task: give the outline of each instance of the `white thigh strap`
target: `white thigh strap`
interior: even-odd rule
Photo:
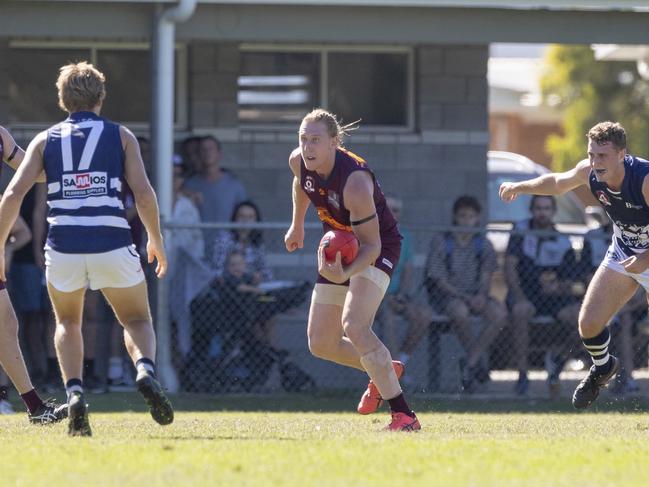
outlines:
[[[329,305],[343,306],[345,301],[348,288],[347,286],[338,285],[321,283],[316,283],[312,295],[312,303],[324,304]]]

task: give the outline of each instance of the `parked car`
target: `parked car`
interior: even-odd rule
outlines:
[[[523,155],[501,151],[489,151],[487,160],[488,172],[488,219],[489,237],[498,252],[504,251],[508,238],[506,231],[511,230],[513,223],[530,218],[529,207],[531,195],[520,195],[514,202],[506,203],[501,200],[498,193],[499,188],[502,183],[508,181],[513,182],[533,178],[550,172],[547,168],[536,163]],[[597,215],[599,207],[586,207],[572,191],[556,197],[557,205],[557,211],[555,218],[557,229],[573,235],[571,239],[576,250],[580,250],[584,240],[577,235],[583,235],[590,229],[598,226]]]
[[[512,202],[506,203],[499,198],[499,187],[504,182],[514,182],[533,178],[550,172],[548,169],[519,154],[500,151],[488,151],[488,229],[487,236],[494,246],[500,263],[499,270],[494,274],[491,292],[497,298],[504,299],[507,291],[502,271],[506,249],[513,223],[530,218],[529,208],[531,195],[521,195]],[[592,228],[599,226],[602,217],[608,218],[599,206],[585,206],[572,191],[556,197],[557,205],[557,212],[554,219],[558,230],[569,234],[574,249],[578,254],[583,246],[583,235]]]

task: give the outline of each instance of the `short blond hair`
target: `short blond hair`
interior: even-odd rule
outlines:
[[[105,76],[90,63],[84,61],[77,63],[72,63],[62,66],[59,70],[59,75],[56,84],[58,91],[59,107],[63,110],[71,113],[79,111],[91,110],[99,104],[104,98],[106,93],[105,88]]]

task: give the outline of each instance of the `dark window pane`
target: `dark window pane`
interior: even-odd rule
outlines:
[[[149,51],[143,50],[110,50],[102,49],[97,52],[97,67],[106,75],[106,85],[107,97],[101,115],[118,122],[141,122],[148,123],[150,119],[151,91],[151,72]]]
[[[259,123],[280,122],[292,123],[300,121],[305,114],[319,103],[319,63],[320,55],[316,53],[291,53],[249,52],[243,51],[241,57],[241,71],[238,80],[238,93],[239,121],[244,122],[252,122]]]
[[[408,92],[407,87],[407,55],[403,53],[341,53],[329,53],[329,73],[328,77],[329,97],[329,109],[346,123],[361,119],[363,125],[380,125],[403,126],[407,125]]]
[[[58,108],[57,90],[55,85],[59,72],[59,68],[66,64],[90,59],[90,51],[86,49],[53,49],[31,48],[10,48],[9,53],[9,64],[12,68],[8,70],[9,84],[9,123],[26,123],[30,122],[52,124],[65,118],[65,113]]]

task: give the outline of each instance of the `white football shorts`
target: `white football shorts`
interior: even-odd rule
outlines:
[[[639,274],[635,274],[627,272],[623,265],[619,262],[629,257],[619,245],[616,238],[613,240],[601,264],[603,266],[634,279],[649,293],[649,269]]]
[[[138,253],[133,245],[102,253],[80,254],[61,253],[51,249],[45,249],[46,271],[46,278],[48,283],[61,292],[71,292],[88,287],[93,290],[108,288],[123,288],[132,287],[142,282],[145,278]]]

